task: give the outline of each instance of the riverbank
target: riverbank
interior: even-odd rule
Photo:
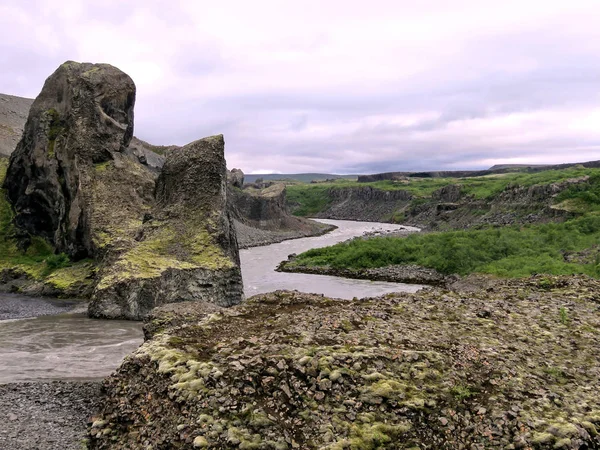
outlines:
[[[94,415],[100,408],[101,396],[100,397],[101,382],[77,382],[56,381],[52,382],[20,383],[0,384],[0,448],[9,450],[81,450],[84,446],[87,428]]]
[[[5,320],[29,318],[67,313],[84,312],[87,310],[87,302],[79,300],[64,300],[52,298],[34,297],[11,293],[4,293],[0,292],[0,321]]]
[[[237,221],[235,223],[238,245],[240,249],[245,249],[279,243],[288,240],[320,236],[328,233],[336,229],[336,226],[324,224],[318,222],[314,222],[315,226],[309,229],[277,231],[271,230],[265,230],[249,226]]]
[[[379,268],[366,269],[337,268],[326,266],[306,266],[294,264],[295,260],[295,255],[290,255],[289,259],[280,263],[276,270],[280,272],[301,273],[315,275],[322,275],[374,281],[380,281],[396,283],[423,284],[437,286],[445,286],[456,281],[458,277],[445,275],[440,273],[435,270],[415,265],[392,265]]]

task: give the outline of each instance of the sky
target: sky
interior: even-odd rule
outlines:
[[[48,76],[65,60],[109,63],[129,74],[136,83],[135,135],[155,145],[182,145],[209,135],[224,134],[227,164],[249,173],[373,173],[391,171],[481,169],[496,164],[543,164],[600,160],[600,0],[342,0],[208,1],[146,0],[3,0],[0,5],[0,93],[35,98]]]

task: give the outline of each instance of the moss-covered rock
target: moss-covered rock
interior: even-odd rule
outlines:
[[[236,237],[227,206],[226,172],[223,136],[214,136],[194,142],[168,155],[156,185],[156,197],[143,222],[138,224],[135,239],[118,244],[112,243],[105,257],[106,262],[100,273],[100,278],[89,310],[92,317],[139,319],[145,317],[153,307],[166,303],[188,301],[205,301],[228,307],[244,299]]]
[[[147,340],[105,383],[106,400],[99,418],[104,426],[90,429],[91,449],[157,449],[178,448],[335,449],[580,448],[599,449],[600,392],[600,282],[582,277],[540,277],[517,281],[490,280],[483,289],[451,291],[437,289],[352,301],[341,301],[318,296],[282,291],[255,297],[240,305],[226,309],[181,309],[176,304],[156,309],[147,325]],[[567,311],[569,320],[565,322],[561,307]]]

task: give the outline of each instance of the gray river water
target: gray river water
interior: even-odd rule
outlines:
[[[17,304],[26,316],[29,311],[40,311],[44,314],[55,314],[24,319],[0,320],[0,383],[43,380],[81,380],[98,379],[108,375],[118,367],[125,356],[135,350],[142,342],[141,324],[136,322],[94,320],[88,319],[83,311],[56,314],[70,305],[66,302],[48,299],[35,299],[7,294],[0,294],[0,318]],[[345,221],[321,220],[340,227],[334,231],[319,237],[297,239],[262,247],[257,247],[240,251],[246,297],[279,289],[291,289],[347,299],[381,295],[388,292],[399,291],[414,292],[422,286],[348,279],[325,276],[274,272],[275,267],[291,253],[300,253],[309,249],[331,245],[368,232],[397,230],[399,225]]]

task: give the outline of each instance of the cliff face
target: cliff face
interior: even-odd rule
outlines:
[[[175,151],[165,150],[166,158],[153,152],[148,143],[136,140],[132,145],[135,84],[126,74],[109,65],[67,62],[48,78],[41,93],[32,105],[22,138],[11,157],[4,185],[15,213],[14,221],[21,246],[26,249],[32,236],[41,237],[51,244],[57,253],[65,252],[73,259],[92,258],[96,265],[97,279],[89,314],[94,317],[142,319],[154,306],[170,302],[203,301],[228,306],[241,302],[243,294],[236,237],[227,206],[227,187],[223,136],[216,136],[197,141]]]
[[[322,234],[336,227],[334,227],[291,215],[288,210],[287,204],[286,187],[283,183],[267,183],[266,188],[261,185],[251,185],[243,187],[244,173],[238,169],[233,169],[228,175],[229,187],[228,192],[229,206],[236,227],[239,245],[243,248],[259,245],[265,245],[289,239],[311,236]]]
[[[369,186],[360,186],[337,188],[330,188],[327,192],[328,201],[327,208],[316,215],[322,218],[404,223],[430,229],[449,228],[466,228],[483,224],[504,225],[518,223],[531,223],[570,218],[573,214],[567,209],[554,204],[554,198],[561,192],[574,184],[587,183],[588,177],[582,177],[563,181],[526,187],[520,186],[509,186],[491,198],[479,199],[464,194],[459,182],[445,186],[432,193],[429,198],[416,198],[409,191],[399,190],[386,191]]]
[[[106,259],[112,260],[101,273],[101,277],[90,307],[90,316],[97,317],[139,319],[147,315],[152,308],[161,304],[186,301],[204,301],[228,307],[243,300],[243,289],[235,231],[227,207],[226,171],[223,136],[215,136],[191,143],[168,155],[156,184],[155,196],[156,200],[145,216],[144,223],[136,232],[135,241],[125,250],[115,249],[107,254]]]
[[[389,222],[395,212],[404,208],[409,204],[413,197],[411,193],[402,190],[386,191],[368,186],[359,187],[332,188],[328,190],[327,195],[330,200],[328,209],[318,214],[317,217],[344,220],[374,221]]]

